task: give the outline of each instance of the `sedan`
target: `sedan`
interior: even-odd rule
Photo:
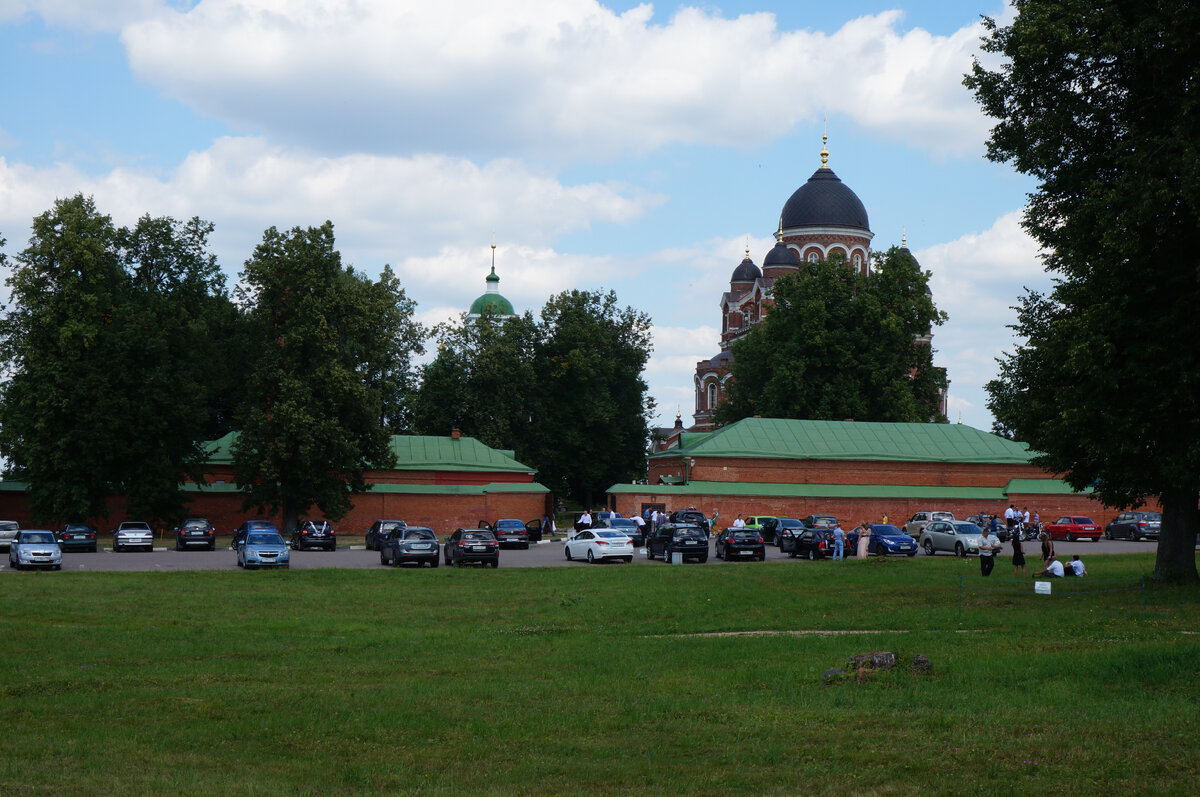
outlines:
[[[928,556],[940,551],[951,552],[960,557],[970,554],[978,554],[981,537],[985,536],[985,532],[975,524],[963,521],[949,521],[935,520],[926,525],[919,538],[919,544]]]
[[[1052,539],[1064,539],[1069,542],[1080,539],[1091,539],[1098,542],[1102,535],[1102,528],[1089,517],[1081,516],[1065,516],[1059,518],[1056,522],[1046,525],[1045,530]]]
[[[191,547],[204,547],[210,550],[215,550],[215,529],[206,518],[189,518],[184,520],[180,526],[175,529],[176,535],[175,549],[179,551]]]
[[[291,547],[295,550],[303,551],[312,548],[317,548],[331,552],[336,550],[336,533],[329,521],[318,521],[306,520],[295,529],[291,536]]]
[[[29,567],[37,567],[61,570],[62,562],[62,552],[52,531],[44,530],[23,530],[18,533],[9,545],[9,566],[17,570]]]
[[[114,533],[114,540],[113,547],[114,551],[120,551],[130,548],[142,548],[148,551],[153,551],[153,531],[147,523],[127,521],[119,524]]]
[[[95,528],[87,524],[66,524],[57,534],[58,544],[64,552],[70,550],[96,552],[98,532]]]
[[[0,546],[2,546],[7,550],[11,543],[16,537],[19,531],[19,525],[16,521],[0,520]]]
[[[1161,512],[1123,512],[1107,524],[1104,533],[1104,539],[1127,539],[1136,541],[1142,539],[1158,539],[1161,527]]]
[[[273,522],[266,520],[247,520],[235,530],[231,543],[231,548],[237,550],[252,532],[257,531],[279,534]]]
[[[237,565],[247,569],[262,567],[290,568],[290,550],[280,534],[274,531],[253,530],[249,532],[237,549]]]
[[[530,533],[526,523],[518,519],[498,519],[495,524],[489,524],[485,521],[480,521],[479,527],[490,529],[501,546],[514,545],[528,549],[530,542]]]
[[[772,539],[781,552],[793,552],[795,548],[795,540],[805,529],[804,525],[798,520],[793,518],[780,517],[771,519],[763,526],[763,537]]]
[[[388,535],[380,548],[380,562],[384,565],[398,566],[406,564],[428,565],[435,568],[439,566],[439,548],[437,536],[430,527],[407,526],[402,529],[395,530]]]
[[[719,533],[715,542],[715,553],[717,557],[730,561],[738,559],[757,559],[761,561],[765,561],[765,546],[763,538],[758,531],[748,531],[743,528],[728,528]]]
[[[627,563],[632,562],[634,549],[632,540],[624,532],[608,529],[586,529],[567,539],[564,545],[566,559],[584,558],[590,563],[612,559],[623,560]]]
[[[834,547],[833,533],[824,528],[806,528],[793,536],[791,540],[791,546],[788,550],[790,557],[803,556],[811,561],[833,555]]]
[[[445,563],[449,566],[460,566],[467,563],[477,563],[499,568],[499,543],[488,529],[466,529],[458,528],[447,540],[444,547]]]
[[[904,531],[896,526],[889,524],[872,524],[870,536],[867,549],[869,554],[904,554],[908,556],[915,556],[918,551],[917,541]],[[847,535],[847,548],[852,554],[857,548],[859,534],[857,527]]]

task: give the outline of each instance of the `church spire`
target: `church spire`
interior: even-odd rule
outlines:
[[[829,153],[827,149],[827,115],[824,119],[824,126],[822,138],[822,148],[820,153],[822,169],[828,169],[828,159]]]

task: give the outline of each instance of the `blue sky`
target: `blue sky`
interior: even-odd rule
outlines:
[[[217,224],[213,245],[232,280],[266,228],[334,221],[345,260],[371,275],[392,263],[426,323],[452,318],[483,292],[494,229],[501,291],[520,309],[538,310],[551,294],[568,288],[609,288],[654,319],[655,352],[646,377],[666,425],[678,409],[690,423],[694,364],[718,352],[719,298],[748,241],[752,259],[761,263],[785,200],[818,166],[822,131],[827,124],[831,167],[865,202],[878,250],[899,242],[902,234],[931,276],[935,300],[951,321],[934,331],[935,361],[950,371],[950,419],[986,429],[991,425],[983,386],[995,373],[994,357],[1012,346],[1013,305],[1024,287],[1047,287],[1035,247],[1017,224],[1032,182],[982,158],[989,125],[960,82],[979,46],[979,16],[1008,14],[1001,2],[761,2],[646,6],[565,0],[534,4],[496,0],[445,0],[437,4],[371,0],[92,0],[0,0],[0,230],[10,257],[25,245],[31,219],[60,197],[83,191],[122,224],[142,214],[203,217]]]

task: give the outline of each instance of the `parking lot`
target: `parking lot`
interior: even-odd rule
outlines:
[[[132,551],[116,553],[111,550],[111,539],[101,541],[101,549],[95,553],[66,552],[63,556],[63,570],[110,572],[191,571],[236,569],[235,557],[227,538],[219,538],[216,551],[199,550],[175,551],[169,539],[151,552]],[[333,552],[315,551],[292,551],[291,568],[298,569],[335,568],[363,569],[382,568],[378,552],[365,550],[359,538],[352,538]],[[500,556],[501,567],[590,567],[583,561],[566,561],[560,540],[531,545],[528,550],[503,549]],[[1086,560],[1090,554],[1147,552],[1154,551],[1155,541],[1101,540],[1097,542],[1055,542],[1056,552],[1061,559],[1077,554]],[[792,559],[772,546],[766,546],[767,561],[791,561],[800,566],[833,566],[831,562],[810,562]],[[1038,542],[1026,542],[1024,546],[1028,573],[1040,569],[1040,550]],[[757,561],[727,562],[714,557],[710,541],[708,565],[751,567],[758,565]],[[661,559],[647,560],[639,549],[633,560],[633,566],[668,566]],[[1005,543],[1003,554],[998,557],[996,566],[998,574],[1010,563],[1011,546]],[[592,566],[621,567],[625,563],[606,563]],[[937,558],[952,561],[955,557],[939,553]],[[845,564],[851,567],[856,562],[851,558]],[[4,566],[3,572],[16,572]]]

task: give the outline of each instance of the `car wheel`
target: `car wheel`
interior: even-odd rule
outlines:
[[[666,563],[671,564],[673,560],[672,557],[672,552],[669,550],[664,550],[664,559]]]
[[[1068,542],[1072,542],[1074,541],[1072,532],[1067,532],[1065,536],[1066,541]]]
[[[906,555],[910,557],[917,555],[915,550],[911,552],[908,552]]]
[[[809,550],[807,553],[807,558],[811,561],[815,560],[816,558],[815,552],[813,550]]]
[[[499,567],[499,563],[498,559],[490,563],[492,568],[497,568]]]
[[[388,565],[389,562],[384,552],[380,552],[380,561],[381,565]]]
[[[595,562],[594,556],[592,550],[588,549],[586,557],[589,564],[594,564]]]
[[[646,557],[649,561],[654,559],[654,555],[651,548],[648,545],[646,548]]]
[[[439,566],[439,562],[437,558],[434,558],[431,563],[430,562],[432,568],[436,568]]]
[[[926,555],[931,556],[935,555],[934,547],[931,541],[927,539],[924,543],[923,546]]]
[[[573,557],[570,549],[568,545],[564,545],[565,557],[568,561],[573,560]]]
[[[795,558],[797,554],[796,550],[794,549],[788,553],[789,557],[791,558]]]
[[[955,555],[959,557],[965,556],[965,551],[964,547],[961,542],[956,542],[955,547]]]
[[[526,542],[522,545],[522,549],[527,550],[528,550],[530,546],[530,542]]]
[[[627,556],[629,557],[624,557],[624,560],[626,564],[631,564],[633,560],[633,556]]]

